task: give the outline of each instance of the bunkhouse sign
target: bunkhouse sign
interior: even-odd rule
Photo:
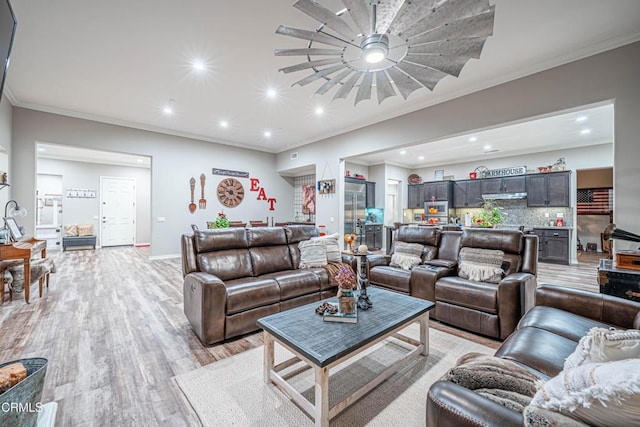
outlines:
[[[212,170],[212,174],[215,175],[221,175],[234,177],[243,178],[248,178],[250,174],[247,172],[230,170],[213,168]]]
[[[526,175],[526,166],[519,166],[517,167],[509,167],[497,169],[487,170],[481,172],[481,178],[507,177],[509,176]]]

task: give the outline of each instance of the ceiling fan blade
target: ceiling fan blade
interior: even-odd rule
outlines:
[[[276,33],[279,34],[302,39],[330,45],[342,48],[347,47],[347,42],[339,38],[321,32],[304,30],[281,25],[276,29]]]
[[[315,19],[329,28],[346,37],[350,40],[356,39],[356,34],[347,23],[334,13],[315,2],[311,0],[298,0],[293,6]]]
[[[491,6],[490,10],[474,16],[447,23],[436,28],[413,37],[409,39],[409,44],[420,44],[429,42],[473,37],[486,38],[493,34],[494,14],[495,7]]]
[[[385,70],[393,81],[393,82],[402,96],[406,100],[411,93],[423,87],[423,86],[411,78],[394,67]]]
[[[372,81],[373,73],[366,72],[359,86],[354,104],[357,105],[360,101],[371,98],[372,86]]]
[[[282,68],[279,71],[286,73],[294,72],[314,67],[332,64],[339,62],[343,62],[341,58],[327,58],[329,59],[324,59],[305,62],[288,67]]]
[[[316,94],[323,95],[345,78],[354,71],[348,68],[347,68],[323,84],[315,93]]]
[[[412,54],[416,53],[423,54],[441,55],[454,57],[458,56],[472,58],[479,58],[486,38],[467,38],[465,39],[459,39],[433,42],[415,46],[411,45],[408,52]]]
[[[377,4],[376,23],[376,33],[385,33],[388,31],[389,27],[398,13],[401,9],[406,0],[386,0],[382,2]],[[424,3],[424,0],[423,1],[419,1],[416,3]]]
[[[488,0],[446,0],[441,5],[436,7],[431,13],[426,13],[426,9],[420,4],[425,2],[414,2],[407,8],[402,16],[403,19],[398,19],[394,24],[391,30],[396,33],[402,33],[402,37],[411,37],[449,22],[472,16],[486,11],[490,8]]]
[[[369,34],[371,23],[371,8],[368,0],[342,0],[343,5],[348,8],[349,14],[357,27],[358,31],[362,34]]]
[[[350,76],[348,80],[341,85],[334,96],[333,100],[338,99],[343,99],[347,97],[363,73],[361,72],[356,72],[351,76]]]
[[[405,60],[441,71],[447,74],[458,77],[462,69],[470,58],[462,56],[458,57],[454,57],[435,55],[413,54],[410,53],[406,55]]]
[[[423,85],[431,90],[435,87],[438,82],[447,75],[440,71],[405,62],[403,61],[395,66],[416,80]]]
[[[341,55],[344,50],[336,49],[307,48],[303,49],[276,49],[274,52],[275,56],[287,56],[324,55]]]
[[[376,78],[376,89],[379,106],[385,99],[396,95],[395,89],[393,87],[387,75],[384,70],[375,72]]]
[[[340,70],[346,66],[343,64],[339,64],[337,65],[320,70],[296,82],[292,86],[297,84],[301,86],[305,86],[310,83],[318,79],[326,76]]]

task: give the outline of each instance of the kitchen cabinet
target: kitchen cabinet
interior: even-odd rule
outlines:
[[[482,194],[482,184],[480,180],[464,180],[460,181],[455,181],[453,188],[453,208],[472,208],[481,207],[483,203]]]
[[[424,183],[424,201],[428,202],[433,200],[438,201],[449,201],[453,194],[453,181],[436,181]]]
[[[383,228],[383,224],[365,224],[365,243],[369,250],[379,250],[382,248]]]
[[[414,185],[408,185],[408,209],[424,209],[425,195],[424,184],[418,184]]]
[[[527,207],[566,207],[570,206],[570,171],[565,172],[555,172],[540,174],[526,175]]]
[[[366,208],[374,208],[376,207],[375,198],[375,190],[376,184],[377,183],[368,181],[364,184],[366,184]]]
[[[534,228],[532,232],[538,236],[538,260],[541,262],[547,262],[564,264],[569,265],[570,231],[569,229],[556,228]]]
[[[520,193],[524,193],[526,190],[526,186],[525,175],[519,176],[481,179],[482,194]]]

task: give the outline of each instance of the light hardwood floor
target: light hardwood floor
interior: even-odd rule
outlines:
[[[0,362],[29,357],[46,357],[49,361],[42,401],[58,401],[57,425],[64,426],[166,426],[199,425],[198,420],[171,381],[174,376],[261,345],[263,335],[255,333],[227,343],[206,348],[195,337],[183,313],[181,264],[179,259],[148,261],[149,249],[128,247],[94,250],[78,250],[49,254],[56,260],[57,272],[51,275],[50,289],[39,299],[36,286],[32,287],[31,305],[18,298],[0,305]],[[577,266],[562,266],[541,263],[537,282],[562,284],[596,291],[597,260],[601,255],[585,254]],[[495,348],[499,347],[499,342],[431,321],[431,326]]]

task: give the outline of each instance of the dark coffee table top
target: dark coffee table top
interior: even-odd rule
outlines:
[[[358,323],[325,322],[315,311],[320,302],[313,303],[258,319],[257,324],[276,338],[297,351],[320,367],[326,366],[359,348],[373,341],[401,325],[414,319],[432,309],[436,305],[432,302],[378,288],[369,287],[367,291],[374,305],[371,310],[358,310]]]

